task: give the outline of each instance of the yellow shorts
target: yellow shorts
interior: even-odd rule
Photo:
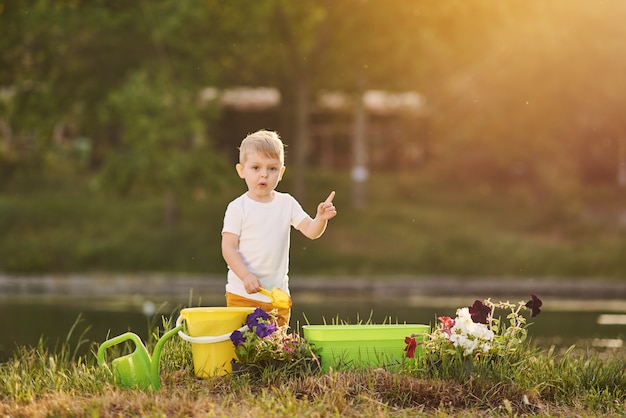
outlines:
[[[273,310],[277,310],[277,321],[278,325],[288,325],[289,323],[291,311],[289,308],[278,308],[274,307],[271,303],[266,303],[251,299],[246,298],[226,291],[226,301],[227,307],[259,307],[265,311],[270,312]]]

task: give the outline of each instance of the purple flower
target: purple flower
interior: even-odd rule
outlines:
[[[271,335],[272,334],[276,331],[276,325],[274,324],[267,324],[261,323],[256,325],[256,333],[258,337],[263,338],[264,338]]]
[[[531,294],[531,300],[528,301],[525,306],[531,310],[531,317],[534,317],[538,315],[541,311],[540,307],[542,306],[542,302],[535,294]]]
[[[474,323],[478,323],[487,324],[487,317],[492,310],[482,302],[478,300],[475,300],[474,304],[469,307],[469,312]]]
[[[259,322],[268,320],[270,319],[270,315],[266,312],[260,308],[256,308],[252,313],[248,315],[246,321],[246,325],[251,329],[252,329],[259,324]]]
[[[243,344],[246,340],[246,339],[241,331],[237,330],[236,330],[231,333],[230,338],[234,345],[237,347]]]

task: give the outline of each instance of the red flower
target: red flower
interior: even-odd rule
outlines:
[[[491,310],[488,306],[486,306],[483,302],[479,300],[475,300],[474,304],[469,307],[469,312],[474,323],[478,323],[487,324],[487,318]]]
[[[455,323],[455,320],[447,316],[443,316],[445,317],[438,317],[438,320],[441,321],[443,326],[442,331],[449,335],[450,336],[452,335],[452,331],[450,330],[454,327]]]
[[[414,358],[415,356],[415,351],[417,347],[417,342],[415,338],[416,337],[407,337],[409,336],[405,337],[405,344],[407,344],[405,348],[404,347],[404,351],[406,351],[406,357],[409,358]]]
[[[531,294],[531,300],[528,301],[525,306],[531,310],[531,317],[534,317],[538,315],[541,311],[540,307],[542,306],[542,302],[535,294]]]

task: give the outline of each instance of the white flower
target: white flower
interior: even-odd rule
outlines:
[[[468,308],[462,308],[457,310],[457,317],[454,325],[451,330],[452,334],[449,339],[455,347],[462,348],[464,356],[471,356],[480,347],[482,352],[488,352],[491,346],[488,342],[493,340],[495,334],[484,324],[473,322]]]
[[[451,337],[451,341],[452,341],[455,347],[459,347],[463,349],[464,356],[468,356],[472,355],[478,344],[477,340],[469,338],[465,335],[456,334]]]
[[[473,357],[477,359],[486,356],[506,356],[517,351],[523,344],[527,334],[526,325],[526,320],[520,312],[527,309],[531,310],[531,318],[539,314],[542,301],[533,294],[531,300],[527,302],[522,301],[515,304],[504,302],[495,303],[488,299],[483,302],[476,300],[472,306],[458,309],[454,319],[446,316],[438,317],[441,324],[430,334],[424,338],[423,346],[425,353],[431,353],[432,358],[446,359],[459,354],[465,357]],[[511,310],[506,317],[506,322],[494,315],[496,309]]]

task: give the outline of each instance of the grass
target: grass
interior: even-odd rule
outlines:
[[[445,183],[432,173],[374,173],[368,185],[368,205],[363,209],[352,208],[350,179],[347,173],[312,172],[303,206],[310,214],[331,189],[337,191],[336,204],[339,214],[330,224],[326,234],[317,241],[309,241],[296,232],[292,234],[291,271],[295,274],[382,276],[399,274],[422,275],[445,275],[599,277],[617,280],[626,275],[626,229],[620,224],[621,208],[626,205],[626,196],[613,189],[585,189],[565,200],[561,196],[534,198],[525,189],[513,188],[491,189],[482,185]],[[243,184],[234,180],[218,191],[200,190],[180,195],[181,216],[177,226],[166,228],[162,223],[162,196],[143,193],[124,197],[106,195],[91,188],[88,179],[51,179],[28,186],[14,186],[0,194],[0,270],[11,273],[88,272],[144,272],[223,273],[225,269],[220,250],[220,234],[224,209],[229,201],[244,191]],[[288,175],[279,189],[291,191]]]
[[[19,347],[11,360],[0,364],[0,415],[9,416],[347,416],[399,417],[432,416],[622,416],[626,415],[626,359],[572,349],[561,352],[551,349],[543,351],[530,347],[517,362],[496,365],[476,364],[470,380],[453,364],[435,374],[412,368],[395,371],[376,369],[287,374],[271,370],[255,379],[245,375],[196,380],[188,344],[174,337],[164,347],[161,360],[161,390],[156,393],[118,388],[95,360],[96,344],[71,334],[60,347]],[[368,186],[368,205],[364,210],[351,207],[348,174],[316,172],[310,176],[308,196],[302,203],[309,213],[333,189],[337,191],[336,203],[339,213],[320,240],[311,242],[293,233],[291,271],[300,275],[309,274],[369,276],[447,274],[502,276],[603,277],[618,280],[626,276],[626,229],[618,222],[626,197],[610,189],[581,191],[577,196],[536,199],[524,189],[495,190],[481,185],[444,183],[432,173],[374,173]],[[161,196],[145,194],[122,198],[105,195],[90,188],[89,180],[50,179],[28,187],[15,186],[0,193],[0,271],[14,273],[116,271],[133,272],[154,271],[223,273],[225,269],[218,245],[224,208],[231,199],[243,192],[243,184],[234,182],[219,192],[201,191],[181,197],[181,218],[175,228],[163,227]],[[153,348],[159,330],[155,327],[149,346]],[[281,190],[290,191],[289,176],[281,185]],[[90,354],[80,355],[90,343]]]
[[[291,417],[295,416],[396,417],[435,416],[443,417],[508,416],[622,416],[626,411],[626,357],[601,358],[593,353],[576,354],[573,348],[561,353],[551,350],[543,352],[531,347],[513,364],[488,365],[476,364],[470,377],[452,373],[434,376],[410,365],[397,372],[380,369],[319,371],[287,374],[276,369],[252,378],[246,374],[211,378],[204,380],[195,378],[189,344],[179,338],[173,338],[167,342],[162,353],[160,373],[162,387],[158,392],[124,389],[114,385],[104,368],[97,365],[95,359],[96,345],[92,345],[92,353],[83,356],[77,355],[77,347],[69,347],[69,338],[58,350],[50,351],[42,346],[21,348],[11,361],[0,364],[0,414],[7,416],[95,416],[103,417],[124,416],[243,416]],[[152,348],[160,332],[156,327],[148,346]],[[164,320],[163,328],[170,329],[172,320]],[[87,343],[79,338],[78,346]]]

